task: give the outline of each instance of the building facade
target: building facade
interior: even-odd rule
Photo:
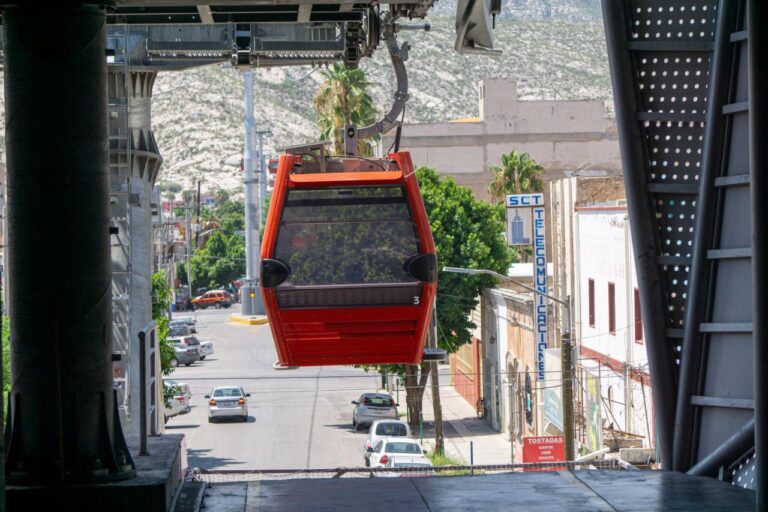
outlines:
[[[516,81],[508,78],[492,78],[481,81],[479,87],[479,117],[439,123],[405,124],[402,129],[400,149],[410,151],[415,164],[433,167],[441,174],[454,176],[459,184],[470,187],[478,198],[489,198],[487,189],[492,175],[490,168],[501,164],[501,156],[514,150],[527,153],[546,169],[547,179],[560,179],[576,170],[598,169],[608,174],[621,174],[620,156],[614,119],[608,117],[603,101],[561,101],[557,100],[535,101],[520,101],[517,96]],[[382,148],[388,148],[393,141],[394,131],[382,137]]]

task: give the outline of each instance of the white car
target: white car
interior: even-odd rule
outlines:
[[[404,477],[409,478],[427,476],[434,476],[433,464],[429,460],[416,462],[408,462],[400,461],[395,458],[390,458],[386,465],[383,467],[395,469],[391,471],[374,472],[374,477]]]
[[[401,463],[414,463],[429,464],[431,467],[431,462],[425,457],[420,445],[417,441],[406,438],[396,438],[383,438],[376,446],[370,454],[370,468],[385,467],[392,460]]]
[[[163,381],[165,386],[166,392],[169,391],[169,386],[173,387],[178,392],[175,394],[181,394],[189,405],[192,395],[189,385],[185,383],[170,379],[164,379]]]
[[[368,437],[364,444],[364,462],[367,467],[369,464],[369,455],[381,440],[388,437],[398,437],[411,438],[411,432],[407,422],[399,420],[378,420],[373,422],[370,428]]]
[[[174,386],[164,381],[164,417],[166,422],[171,418],[181,414],[187,414],[191,409],[189,402],[185,397],[180,387]]]
[[[364,393],[357,400],[350,402],[357,407],[353,408],[352,422],[355,430],[359,430],[365,426],[373,423],[374,421],[382,419],[399,419],[399,415],[397,409],[398,405],[390,394],[386,393]]]
[[[251,394],[245,393],[241,387],[237,386],[218,386],[213,389],[210,395],[205,395],[205,399],[209,399],[209,405],[208,422],[213,423],[216,419],[224,417],[233,417],[240,418],[244,423],[248,418],[248,410],[247,399]]]
[[[205,359],[205,357],[214,353],[213,343],[209,341],[200,340],[201,359]]]

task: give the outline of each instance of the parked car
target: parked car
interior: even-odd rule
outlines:
[[[169,339],[178,344],[182,344],[188,347],[195,348],[197,349],[200,355],[200,360],[204,360],[207,354],[206,353],[207,349],[203,347],[203,343],[195,336],[189,335],[185,335],[187,336],[182,336],[170,338]],[[213,352],[212,348],[212,344],[209,342],[204,342],[210,345],[209,349],[211,354]]]
[[[182,388],[168,381],[164,381],[164,417],[166,422],[171,418],[179,415],[188,413],[191,409],[189,401],[185,396]]]
[[[167,389],[172,388],[176,394],[181,394],[185,399],[188,404],[192,397],[190,386],[186,383],[185,383],[170,379],[164,379],[163,382]]]
[[[428,476],[434,476],[433,464],[429,460],[414,462],[404,461],[394,457],[390,457],[384,467],[387,468],[397,469],[399,471],[385,471],[372,473],[376,477],[407,477],[405,478]]]
[[[205,395],[205,398],[209,399],[209,407],[208,420],[211,424],[217,419],[223,417],[238,417],[247,422],[248,414],[248,408],[247,399],[251,394],[245,393],[241,387],[235,386],[218,386],[213,389],[210,395]]]
[[[170,362],[171,366],[176,367],[180,365],[190,366],[193,363],[201,359],[201,355],[199,349],[185,345],[181,343],[176,343],[174,346],[174,357]]]
[[[205,357],[214,353],[214,349],[212,341],[200,340],[200,344],[201,352],[202,356],[201,359],[205,359]]]
[[[186,324],[189,329],[190,333],[197,333],[196,322],[196,320],[191,316],[184,316],[182,317],[177,317],[176,316],[175,321],[182,321]]]
[[[364,444],[364,462],[367,467],[369,464],[369,456],[373,448],[383,439],[389,437],[400,437],[411,438],[411,432],[407,422],[398,420],[378,420],[373,422],[370,428],[368,437]]]
[[[354,405],[352,422],[356,431],[362,429],[365,425],[369,425],[374,421],[381,419],[399,419],[396,403],[391,395],[384,393],[363,393],[359,399],[351,402]]]
[[[420,445],[417,441],[405,438],[386,438],[379,441],[375,448],[371,451],[370,458],[370,468],[385,467],[391,459],[403,463],[414,463],[427,464],[431,465],[431,462],[425,457]]]
[[[190,330],[188,326],[184,321],[178,320],[172,320],[169,324],[169,332],[170,336],[175,337],[182,336],[190,334]]]
[[[231,305],[231,302],[226,292],[219,290],[215,290],[213,291],[209,291],[199,296],[192,300],[193,309],[205,309],[209,307],[214,307],[218,309],[223,307],[228,309]]]

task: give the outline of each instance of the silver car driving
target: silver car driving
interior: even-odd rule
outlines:
[[[233,417],[240,418],[245,422],[248,418],[248,408],[247,399],[251,395],[245,392],[240,386],[218,386],[213,389],[210,395],[205,395],[205,399],[209,399],[209,405],[208,422],[213,423],[217,418],[228,417]]]

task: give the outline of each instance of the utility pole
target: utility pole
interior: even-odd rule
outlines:
[[[197,194],[196,217],[196,224],[197,226],[195,234],[195,246],[198,250],[200,248],[199,243],[199,238],[201,229],[200,226],[201,201],[201,182],[199,179],[197,182]]]
[[[256,180],[254,176],[254,164],[255,120],[253,114],[253,71],[243,72],[244,80],[245,114],[244,118],[245,132],[243,163],[244,179],[245,212],[246,280],[241,290],[242,302],[242,315],[247,316],[264,314],[264,308],[258,287],[260,248],[260,211],[254,199],[253,185]]]
[[[259,130],[257,134],[259,138],[259,163],[260,163],[258,180],[259,186],[258,206],[259,216],[259,228],[260,230],[265,220],[264,206],[266,201],[266,196],[267,192],[266,188],[267,184],[266,169],[266,160],[263,149],[264,135],[271,135],[271,131],[267,130]]]
[[[432,396],[435,431],[435,441],[438,453],[442,454],[444,446],[442,416],[442,412],[439,387],[438,367],[436,361],[429,362],[431,373],[431,388]],[[437,315],[436,302],[435,300],[428,339],[430,348],[437,348]]]
[[[572,326],[571,308],[572,300],[572,296],[567,296],[565,302],[560,303],[565,307],[567,316],[566,323],[567,327],[566,332],[562,333],[561,340],[561,359],[563,422],[564,445],[566,460],[571,461],[575,460],[574,413],[573,382],[575,378],[573,359]]]
[[[190,301],[194,298],[194,292],[191,271],[192,236],[191,233],[191,217],[190,210],[191,206],[188,202],[185,209],[186,215],[186,240],[187,244],[186,257],[186,264],[188,287],[189,285]]]

